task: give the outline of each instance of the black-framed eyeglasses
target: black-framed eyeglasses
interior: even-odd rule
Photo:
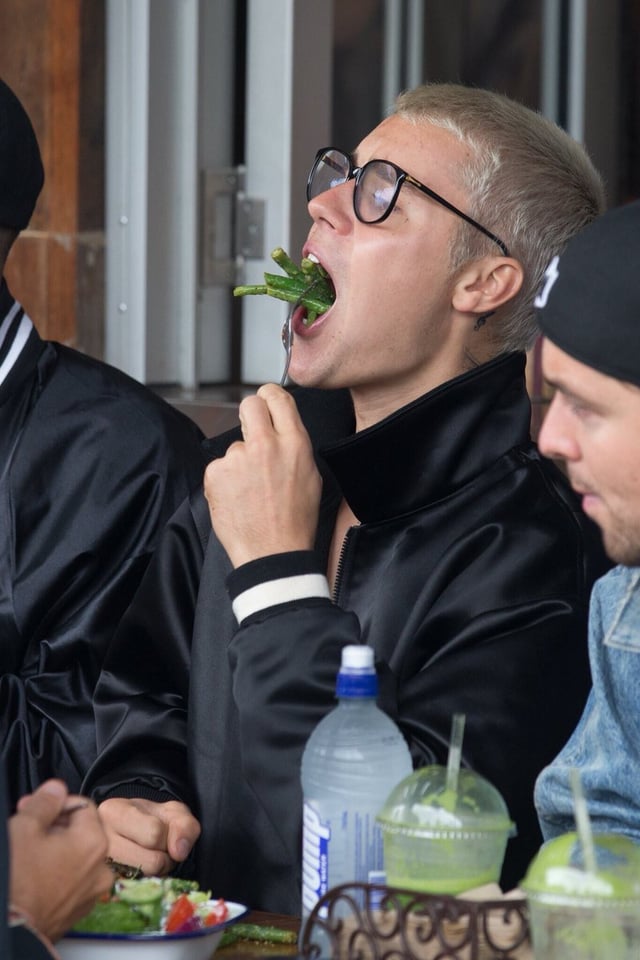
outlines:
[[[384,160],[372,159],[360,167],[354,167],[350,155],[335,147],[325,147],[318,151],[308,177],[306,192],[308,202],[327,190],[345,183],[352,179],[355,181],[353,197],[354,212],[359,221],[366,224],[382,223],[392,212],[403,183],[409,183],[481,232],[497,244],[505,256],[509,256],[507,247],[500,238],[431,189],[413,177],[394,163]]]

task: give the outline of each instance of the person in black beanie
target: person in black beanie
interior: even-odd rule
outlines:
[[[607,212],[571,241],[564,253],[552,261],[537,301],[539,322],[544,336],[542,359],[544,375],[555,392],[538,440],[542,453],[565,461],[569,479],[582,500],[583,510],[600,526],[607,553],[618,565],[595,584],[592,594],[589,623],[589,649],[593,688],[576,730],[555,760],[537,777],[535,803],[545,839],[576,829],[569,770],[578,767],[594,830],[625,834],[640,843],[640,490],[640,208],[638,200]]]
[[[95,754],[92,695],[106,648],[142,577],[163,526],[190,490],[201,484],[204,466],[200,431],[194,423],[147,388],[112,367],[59,344],[43,340],[2,276],[8,255],[19,233],[28,226],[45,179],[40,152],[30,119],[8,85],[0,80],[0,512],[3,518],[0,557],[0,753],[4,760],[10,809],[47,778],[59,777],[75,792]]]
[[[21,798],[19,811],[8,819],[5,770],[0,759],[0,956],[5,960],[41,960],[55,956],[51,941],[58,938],[77,918],[87,912],[98,897],[110,889],[113,875],[105,864],[106,840],[95,807],[89,801],[66,821],[58,818],[64,807],[73,800],[63,782],[46,781],[34,794]],[[0,272],[17,232],[27,225],[43,183],[44,176],[39,151],[29,119],[10,89],[0,80]],[[11,322],[21,324],[24,316],[17,304],[9,320],[3,315],[0,327],[0,355],[4,381],[19,355],[17,333]],[[3,576],[0,582],[0,608],[5,609],[12,594],[7,578],[10,540],[4,528],[0,554]],[[0,614],[0,663],[9,664],[14,654],[11,649],[14,633],[6,629],[6,612]],[[0,682],[1,724],[4,735],[14,714],[7,682],[3,678]],[[0,420],[3,432],[17,412],[12,408],[16,394],[3,392]],[[0,472],[3,516],[8,517],[4,499],[11,458],[4,455]],[[0,295],[5,303],[9,296],[3,280]],[[0,444],[6,452],[6,439],[3,435]],[[14,854],[10,859],[9,843]]]

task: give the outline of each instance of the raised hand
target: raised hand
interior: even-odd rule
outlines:
[[[70,796],[62,781],[52,780],[44,783],[32,794],[21,798],[16,814],[9,818],[8,827],[11,853],[10,864],[10,896],[12,905],[25,915],[38,931],[54,941],[90,910],[98,898],[109,891],[113,882],[113,874],[106,864],[107,839],[94,804],[85,798]],[[64,815],[64,808],[75,806],[74,813]]]
[[[139,867],[146,875],[164,875],[174,868],[176,864],[186,859],[200,833],[200,825],[187,806],[179,801],[157,802],[140,798],[110,798],[99,806],[99,814],[107,834],[109,855],[114,861],[134,867]]]
[[[243,440],[232,444],[224,457],[209,463],[205,475],[204,487],[213,528],[234,566],[272,554],[294,550],[309,550],[314,545],[321,488],[321,479],[315,464],[310,441],[291,395],[276,384],[265,384],[254,396],[243,399],[239,411]]]

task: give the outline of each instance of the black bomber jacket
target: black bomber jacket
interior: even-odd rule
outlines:
[[[505,890],[520,881],[541,840],[532,800],[535,776],[563,745],[580,715],[589,686],[586,633],[590,587],[607,567],[598,532],[582,514],[561,472],[539,454],[529,438],[530,405],[524,382],[524,356],[511,353],[448,382],[365,431],[354,434],[350,399],[343,392],[296,390],[299,408],[314,442],[324,482],[316,552],[267,558],[235,571],[211,531],[204,497],[197,495],[176,514],[112,649],[96,698],[99,746],[104,749],[86,784],[98,799],[117,794],[184,799],[203,823],[195,854],[195,876],[219,895],[262,909],[295,914],[300,911],[301,754],[314,725],[335,705],[334,688],[343,645],[365,641],[375,649],[380,685],[379,703],[402,728],[416,765],[445,761],[453,712],[466,714],[463,760],[502,791],[518,833],[509,843],[502,880]],[[360,522],[347,533],[335,598],[304,598],[256,612],[238,626],[230,605],[236,590],[302,569],[324,572],[336,510],[343,494]],[[234,434],[209,442],[210,456],[221,455]]]

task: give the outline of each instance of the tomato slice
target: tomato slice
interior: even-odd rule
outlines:
[[[205,916],[202,923],[206,926],[212,926],[222,922],[228,918],[229,912],[227,905],[223,899],[219,899],[211,908],[209,912]]]
[[[195,912],[195,908],[187,894],[181,894],[174,902],[169,912],[165,925],[166,932],[171,933],[179,932],[188,920],[192,917]]]

